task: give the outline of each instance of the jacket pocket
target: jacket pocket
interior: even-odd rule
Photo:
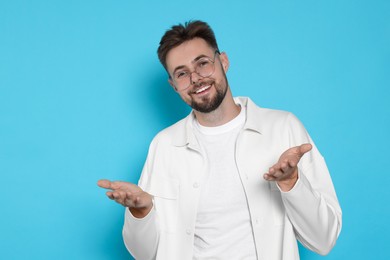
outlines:
[[[154,176],[151,180],[150,185],[150,194],[154,196],[154,203],[157,215],[159,225],[162,231],[169,232],[175,232],[177,228],[178,210],[179,181],[174,179],[159,177]]]

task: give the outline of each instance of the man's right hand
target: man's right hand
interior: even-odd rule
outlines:
[[[110,190],[105,193],[109,198],[126,207],[128,207],[133,216],[137,218],[142,218],[146,216],[151,210],[153,206],[152,197],[150,194],[144,191],[138,186],[134,184],[128,182],[116,181],[103,180],[99,180],[97,184],[101,187]]]

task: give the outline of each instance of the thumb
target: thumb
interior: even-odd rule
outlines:
[[[312,145],[309,143],[305,143],[307,144],[303,144],[299,147],[299,151],[302,157],[305,153],[306,153],[310,151],[312,149]]]
[[[111,181],[104,179],[102,179],[98,181],[97,184],[98,186],[102,188],[109,189],[111,188]]]

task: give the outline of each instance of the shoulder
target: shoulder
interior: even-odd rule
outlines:
[[[274,140],[278,140],[282,143],[289,144],[290,147],[298,145],[305,143],[310,142],[310,138],[304,126],[300,120],[292,113],[287,111],[265,108],[260,107],[248,99],[246,104],[247,110],[247,114],[246,129],[253,130],[270,139]]]
[[[298,118],[292,113],[288,111],[267,108],[261,107],[255,104],[251,99],[247,98],[243,98],[239,97],[241,98],[237,98],[241,103],[241,104],[245,106],[247,110],[247,125],[250,128],[254,128],[260,132],[269,131],[274,131],[275,127],[280,128],[302,127],[302,125]]]

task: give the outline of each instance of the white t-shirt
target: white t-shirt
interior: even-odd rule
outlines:
[[[216,127],[206,127],[202,126],[194,119],[195,134],[208,160],[209,172],[201,192],[195,228],[194,253],[194,259],[257,259],[253,234],[248,206],[246,197],[238,171],[235,159],[235,148],[237,137],[245,122],[245,107],[241,105],[241,111],[238,116],[226,124]]]

